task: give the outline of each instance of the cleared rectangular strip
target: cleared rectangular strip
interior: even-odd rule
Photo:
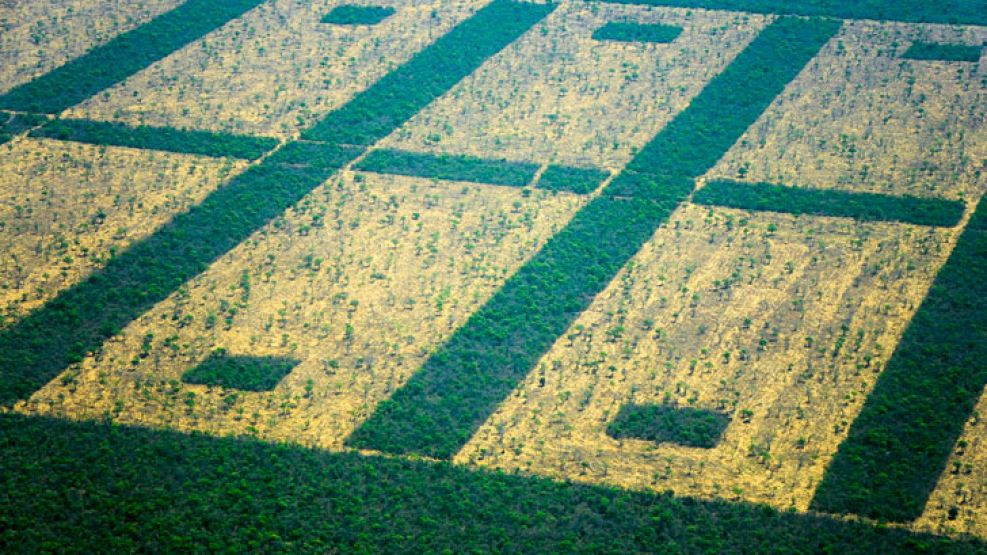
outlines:
[[[19,86],[0,96],[0,108],[32,112],[58,113],[107,88],[118,83],[261,4],[265,0],[187,0],[185,3],[137,28],[121,35],[77,58],[29,82]]]
[[[330,177],[339,168],[362,154],[365,148],[293,142],[217,190],[190,211],[176,216],[170,223],[108,262],[106,266],[75,286],[67,289],[46,305],[0,333],[0,404],[10,404],[29,395],[65,369],[175,290]],[[347,104],[327,116],[328,121],[337,122],[355,117],[354,110],[370,124],[374,134],[387,134],[457,81],[448,79],[450,63],[464,76],[552,11],[553,6],[496,0],[393,72],[401,79],[385,77]],[[391,104],[378,102],[383,98],[403,98],[401,112],[393,113]],[[429,90],[427,95],[404,92]],[[312,159],[307,158],[314,152],[322,153]],[[464,26],[468,32],[456,32]]]
[[[982,0],[943,0],[935,3],[925,0],[860,0],[856,1],[838,0],[666,0],[605,0],[611,3],[618,3],[734,11],[803,16],[817,16],[847,19],[864,19],[956,24],[987,25],[987,6]]]
[[[201,546],[219,546],[244,551],[309,553],[488,552],[560,553],[646,553],[665,547],[683,553],[725,552],[733,546],[751,553],[898,553],[914,551],[966,554],[983,553],[987,546],[980,540],[942,538],[903,529],[774,510],[768,506],[689,499],[481,470],[447,464],[322,451],[283,443],[271,444],[247,438],[222,438],[93,422],[76,422],[0,413],[0,476],[5,486],[1,542],[19,552],[190,552]]]
[[[693,203],[751,210],[850,218],[865,221],[894,221],[920,225],[951,227],[957,225],[962,217],[965,206],[963,202],[950,200],[851,192],[827,189],[811,189],[763,183],[747,183],[720,180],[710,182],[694,194]]]
[[[273,138],[238,135],[161,127],[142,126],[134,127],[118,123],[76,119],[63,119],[53,121],[31,133],[31,137],[42,137],[100,145],[118,146],[220,157],[227,157],[256,160],[277,146],[278,140]]]
[[[502,160],[486,159],[461,155],[437,155],[426,153],[386,149],[373,151],[354,167],[355,169],[380,173],[403,175],[448,180],[467,181],[508,186],[522,187],[531,182],[539,168],[538,164]]]
[[[340,144],[368,146],[383,138],[429,103],[443,94],[482,63],[520,35],[521,31],[528,28],[553,10],[555,6],[546,4],[523,4],[496,0],[477,13],[484,15],[471,17],[438,39],[433,45],[378,81],[374,86],[325,118],[302,135],[304,139]]]
[[[982,202],[970,221],[913,319],[827,470],[811,504],[811,509],[834,513],[850,513],[890,521],[910,521],[920,516],[930,495],[946,466],[948,458],[987,382],[987,206]]]
[[[836,21],[781,18],[770,25],[719,75],[629,164],[639,171],[624,171],[604,191],[603,195],[590,202],[447,341],[392,398],[381,403],[371,417],[347,439],[350,446],[394,453],[415,453],[440,458],[451,458],[534,366],[584,309],[692,191],[695,179],[711,167],[840,27]]]
[[[983,48],[980,46],[959,44],[948,44],[921,42],[914,42],[902,56],[903,58],[916,60],[929,61],[977,62],[979,62]]]

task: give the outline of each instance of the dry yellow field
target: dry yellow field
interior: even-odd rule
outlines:
[[[440,154],[466,154],[483,157],[619,169],[675,115],[755,37],[769,19],[763,16],[699,10],[683,10],[566,2],[529,33],[497,55],[383,142],[380,146]],[[608,21],[631,21],[682,26],[683,34],[671,44],[628,43],[593,40],[591,34]]]
[[[336,26],[319,22],[340,1],[274,0],[264,4],[125,81],[67,111],[67,116],[142,124],[292,138],[324,114],[336,108],[474,12],[484,3],[478,0],[406,0],[387,3],[398,11],[375,26]]]
[[[135,241],[151,234],[175,214],[197,204],[228,177],[245,166],[244,162],[125,148],[95,146],[41,139],[21,138],[0,147],[0,252],[5,253],[0,259],[0,327],[7,326],[101,266],[113,253],[122,251]]]
[[[180,4],[182,0],[148,0],[137,2],[122,0],[2,0],[0,4],[0,93],[26,82],[53,69],[120,34],[127,31]]]

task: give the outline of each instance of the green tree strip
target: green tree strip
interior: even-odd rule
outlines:
[[[590,202],[449,339],[392,398],[381,403],[371,417],[348,438],[347,445],[393,453],[414,453],[448,459],[457,452],[605,286],[693,190],[695,177],[705,174],[840,27],[836,21],[783,18],[772,23],[655,138],[604,191],[603,195]]]
[[[264,0],[188,0],[180,6],[155,18],[142,26],[122,34],[57,68],[0,96],[0,108],[32,112],[58,113],[129,77],[259,5]]]
[[[266,137],[258,137],[163,127],[140,126],[134,127],[118,123],[79,119],[55,120],[32,132],[29,136],[50,138],[99,145],[118,146],[220,157],[227,157],[256,160],[277,146],[278,139]]]
[[[461,155],[439,155],[407,151],[385,149],[372,151],[360,162],[356,164],[355,169],[374,172],[448,180],[465,181],[507,186],[523,187],[532,181],[539,168],[538,164],[502,160],[486,159]]]
[[[201,363],[183,374],[182,381],[186,383],[207,385],[249,391],[270,391],[299,364],[299,360],[286,357],[270,357],[230,355],[223,349],[217,349]]]
[[[347,5],[341,5],[334,8],[320,20],[324,23],[342,25],[374,25],[379,23],[395,13],[395,8],[387,6],[369,6]]]
[[[370,145],[381,139],[469,74],[485,60],[492,56],[553,10],[555,5],[523,4],[500,0],[496,0],[479,11],[484,16],[470,18],[438,39],[433,46],[382,78],[372,87],[304,133],[302,138],[344,145]]]
[[[605,2],[659,6],[711,9],[800,16],[817,16],[847,19],[865,19],[936,23],[982,25],[987,24],[987,0],[943,0],[939,2],[930,2],[926,0],[900,0],[896,1],[882,0],[803,0],[799,1],[787,0],[605,0]]]
[[[703,205],[721,206],[749,210],[836,217],[846,217],[864,221],[891,221],[930,226],[952,227],[958,224],[963,216],[965,205],[960,201],[854,192],[826,189],[811,189],[763,183],[745,183],[720,180],[710,182],[694,194],[693,202]]]
[[[599,40],[629,42],[671,43],[684,31],[681,27],[659,24],[644,24],[629,22],[609,22],[592,33],[592,39]]]
[[[579,194],[587,194],[593,191],[611,174],[607,171],[594,168],[587,168],[550,165],[542,174],[537,184],[537,188],[556,191],[566,191]]]
[[[4,112],[0,111],[0,145],[9,141],[15,136],[48,121],[48,118],[42,115],[32,114],[20,114]]]
[[[730,421],[729,416],[712,410],[661,405],[632,405],[623,405],[617,415],[607,428],[607,434],[616,439],[631,438],[652,441],[658,443],[673,443],[685,446],[705,448],[711,448],[716,446]]]
[[[937,43],[915,42],[909,48],[902,56],[902,58],[926,61],[930,60],[939,61],[972,62],[978,62],[981,56],[982,47],[978,46],[958,44],[943,44]]]
[[[0,414],[0,553],[189,553],[200,552],[275,553],[759,553],[923,553],[964,554],[983,553],[987,546],[975,540],[957,541],[899,529],[779,511],[768,507],[625,491],[466,468],[449,464],[328,452],[246,439],[220,438],[86,422],[82,423]]]
[[[138,242],[82,282],[61,292],[50,302],[0,333],[0,404],[10,404],[36,391],[71,363],[77,361],[193,277],[206,270],[210,264],[295,203],[366,149],[303,142],[290,144],[212,193],[199,205],[177,216],[149,237]],[[449,63],[421,64],[415,60],[454,60],[459,73],[465,74],[483,62],[484,58],[462,53],[480,50],[493,55],[549,13],[553,6],[495,0],[460,25],[470,30],[497,28],[495,33],[448,33],[395,71],[402,77],[396,80],[385,77],[337,111],[351,115],[355,104],[380,134],[389,131],[379,125],[384,120],[394,128],[405,121],[376,99],[402,96],[417,99],[416,112],[441,93],[435,82],[450,87],[456,83],[448,78]],[[402,104],[400,115],[412,116],[411,105]],[[405,94],[401,91],[430,90],[430,95]],[[322,153],[309,160],[305,156],[315,151]],[[334,111],[326,119],[337,122]],[[368,104],[365,96],[376,100]]]
[[[921,515],[931,492],[945,468],[950,454],[987,383],[987,208],[982,201],[914,317],[828,468],[812,502],[812,509],[835,513],[850,513],[890,521],[910,521]]]

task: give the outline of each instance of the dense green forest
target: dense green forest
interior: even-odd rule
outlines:
[[[176,8],[159,16],[147,23],[120,35],[56,69],[0,95],[0,108],[30,112],[58,113],[121,81],[261,4],[264,0],[186,0]]]
[[[396,12],[393,7],[377,6],[339,5],[335,7],[320,20],[324,23],[342,25],[373,25],[379,23]]]
[[[980,58],[983,48],[978,45],[948,44],[921,42],[914,42],[903,55],[904,58],[919,60],[934,60],[964,62],[978,62]]]
[[[677,407],[662,405],[642,405],[630,404],[622,407],[607,428],[607,434],[616,439],[631,438],[652,441],[658,443],[668,442],[690,447],[711,448],[716,446],[730,421],[730,416],[712,410],[689,407]]]
[[[372,151],[361,161],[354,165],[356,169],[375,172],[448,180],[467,181],[508,186],[523,187],[532,181],[539,167],[533,163],[488,159],[462,155],[437,155],[407,151],[383,149]]]
[[[820,16],[849,19],[895,20],[899,21],[982,25],[987,24],[987,3],[982,0],[943,0],[936,2],[925,0],[784,0],[610,0],[620,3],[741,11],[806,16]]]
[[[25,114],[11,113],[0,111],[0,145],[9,141],[15,136],[48,121],[46,117],[34,114]]]
[[[118,146],[220,157],[227,157],[256,160],[278,145],[277,139],[163,127],[140,126],[134,127],[118,123],[76,119],[54,120],[30,134],[35,137],[44,137],[100,145]]]
[[[379,553],[571,553],[575,552],[766,553],[983,553],[987,545],[915,534],[905,530],[777,511],[766,507],[560,483],[545,479],[480,471],[450,464],[311,450],[296,446],[107,425],[0,415],[0,549],[4,553],[208,552]]]
[[[592,33],[592,38],[598,40],[604,40],[626,42],[636,42],[669,43],[675,40],[682,32],[682,28],[663,24],[642,24],[630,22],[609,22]]]
[[[813,509],[836,513],[852,513],[890,521],[908,521],[920,516],[930,494],[947,464],[947,460],[987,383],[984,362],[987,358],[987,210],[978,209],[972,217],[947,262],[936,278],[926,298],[912,320],[827,471],[813,501]]]
[[[940,199],[853,192],[830,189],[813,189],[763,183],[746,183],[718,180],[708,183],[693,195],[693,201],[698,204],[720,206],[750,210],[837,217],[848,217],[863,221],[895,221],[921,225],[951,227],[960,223],[966,205],[962,202]]]
[[[593,168],[585,168],[554,165],[549,165],[538,179],[537,188],[556,191],[566,191],[578,194],[587,194],[595,190],[611,174],[606,171]]]
[[[838,21],[780,18],[770,25],[629,163],[628,168],[606,187],[602,196],[591,201],[490,299],[430,357],[413,377],[378,408],[346,441],[350,446],[394,453],[416,453],[438,458],[451,458],[525,376],[567,328],[694,188],[694,179],[708,171],[839,28]]]
[[[271,357],[236,355],[231,355],[224,349],[217,349],[198,365],[185,372],[182,377],[183,382],[193,384],[201,384],[245,391],[271,391],[301,361],[286,357]]]
[[[178,215],[152,235],[111,259],[106,266],[75,286],[66,289],[46,305],[0,333],[0,406],[26,397],[53,378],[68,365],[100,347],[104,341],[165,297],[296,202],[365,150],[347,146],[307,144],[288,145],[260,164],[247,169],[187,212]],[[551,6],[496,0],[323,120],[316,128],[317,136],[338,139],[333,133],[341,122],[353,122],[347,130],[373,142],[389,133],[551,11]],[[305,161],[304,153],[322,149],[327,153]],[[396,105],[386,100],[402,98]]]

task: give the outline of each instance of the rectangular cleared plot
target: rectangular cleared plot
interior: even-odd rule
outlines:
[[[952,44],[946,44],[923,42],[914,42],[902,56],[903,58],[924,61],[978,62],[980,58],[983,48],[976,45]]]
[[[700,92],[707,81],[723,69],[767,23],[764,17],[729,13],[665,9],[655,10],[616,5],[574,2],[561,4],[542,24],[539,31],[527,33],[382,142],[384,148],[424,152],[436,155],[463,155],[484,158],[498,158],[571,167],[590,167],[616,172]],[[630,19],[643,25],[665,25],[683,28],[682,35],[674,44],[633,45],[592,39],[593,32],[610,22]]]
[[[34,112],[58,113],[123,80],[257,6],[263,0],[228,0],[221,2],[206,0],[187,0],[179,6],[130,31],[122,34],[48,73],[0,95],[0,108]]]
[[[706,178],[800,185],[807,188],[955,200],[978,198],[984,189],[975,161],[987,142],[987,129],[982,118],[984,101],[981,79],[966,67],[903,62],[899,55],[912,41],[983,43],[987,38],[987,28],[928,25],[909,25],[884,22],[858,21],[845,23],[841,33],[788,88],[730,150]]]
[[[116,421],[238,435],[252,427],[263,438],[339,448],[346,437],[396,387],[402,385],[434,350],[585,203],[582,197],[502,187],[458,186],[417,178],[346,172],[313,191],[284,217],[267,226],[122,331],[116,340],[106,343],[99,358],[89,356],[41,389],[23,409],[84,419],[119,405]],[[176,392],[170,384],[209,358],[214,350],[265,357],[288,357],[301,361],[271,392],[238,392],[234,402],[226,390],[185,383]],[[195,419],[186,418],[187,405],[170,399],[184,399],[189,392],[196,395]],[[104,381],[90,379],[109,372]],[[298,400],[282,406],[284,397]]]
[[[881,375],[828,468],[813,500],[812,508],[821,511],[857,514],[877,519],[901,522],[918,518],[946,466],[947,461],[987,382],[984,361],[987,356],[987,234],[984,230],[985,212],[977,210],[908,327],[886,369]]]
[[[682,206],[553,345],[524,380],[454,458],[457,462],[627,488],[674,492],[678,495],[763,503],[781,509],[807,510],[827,464],[890,358],[901,335],[951,249],[957,230],[921,228],[897,223],[863,223],[826,217],[808,218],[764,212],[754,213],[686,204]],[[606,433],[609,425],[627,404],[708,408],[732,419],[716,446],[705,449],[649,441],[615,440]]]
[[[355,165],[355,169],[380,173],[422,177],[436,179],[463,181],[518,187],[523,187],[531,182],[538,169],[537,164],[478,158],[467,156],[439,155],[393,150],[375,150]]]
[[[642,24],[631,22],[610,22],[595,31],[592,36],[595,40],[600,40],[624,42],[669,43],[676,39],[682,32],[682,28],[674,26],[659,24]]]
[[[0,94],[52,70],[123,33],[128,31],[181,4],[183,0],[150,0],[139,2],[127,0],[39,0],[27,2],[9,2],[0,4],[0,28],[4,29],[0,37]]]
[[[693,202],[698,204],[720,206],[756,211],[766,211],[834,217],[847,217],[863,221],[895,221],[913,224],[951,227],[958,224],[963,215],[965,207],[964,202],[914,197],[884,195],[869,193],[854,193],[830,189],[811,189],[763,183],[751,183],[717,180],[708,183],[693,196]]]
[[[135,126],[144,125],[294,139],[330,111],[338,109],[485,5],[481,0],[431,2],[420,0],[401,0],[390,3],[396,13],[375,25],[330,25],[320,21],[329,8],[325,2],[313,3],[306,0],[269,0],[237,20],[113,88],[71,110],[66,117],[120,122]]]
[[[32,136],[79,142],[98,145],[117,146],[219,157],[227,157],[254,160],[271,150],[278,144],[277,139],[265,137],[256,137],[145,126],[133,127],[121,124],[88,120],[80,120],[62,119],[53,121],[30,134]]]
[[[242,163],[193,156],[95,146],[25,138],[0,148],[0,280],[0,311],[3,321],[0,328],[7,328],[64,290],[73,286],[104,265],[113,254],[125,250],[136,241],[153,234],[173,216],[194,206],[220,185],[226,176],[242,168]],[[53,330],[49,328],[37,341],[45,343]]]

